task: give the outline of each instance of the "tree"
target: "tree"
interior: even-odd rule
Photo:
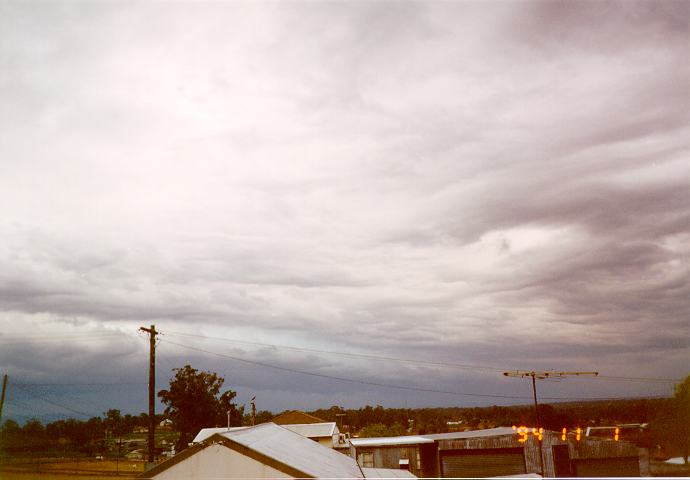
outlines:
[[[243,407],[238,408],[233,401],[236,395],[234,391],[230,390],[220,393],[225,379],[212,372],[201,372],[187,364],[183,367],[173,369],[175,375],[171,380],[169,389],[160,391],[158,395],[166,406],[165,415],[172,420],[174,428],[181,433],[176,448],[178,452],[186,448],[188,444],[202,428],[218,426],[227,424],[227,416],[230,411],[230,426],[238,426],[242,425]]]
[[[360,431],[359,436],[364,438],[373,437],[381,437],[398,436],[405,435],[405,430],[403,426],[396,422],[389,427],[382,423],[377,423],[369,425],[365,427]]]
[[[676,425],[677,433],[677,439],[680,446],[685,465],[688,463],[688,457],[690,454],[690,375],[688,375],[681,384],[676,385],[675,390],[675,406],[677,421]]]
[[[106,416],[104,420],[103,419],[103,424],[113,437],[120,437],[128,432],[128,426],[125,421],[125,418],[122,417],[120,410],[116,409],[111,409],[106,412]]]

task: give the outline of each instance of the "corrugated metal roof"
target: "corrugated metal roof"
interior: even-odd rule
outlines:
[[[362,473],[354,459],[330,448],[325,447],[309,439],[273,423],[265,423],[258,426],[219,433],[223,437],[235,442],[309,475],[320,478],[362,478]]]
[[[514,435],[515,433],[511,427],[499,427],[497,428],[445,433],[410,436],[384,437],[364,438],[352,438],[350,441],[352,445],[356,447],[367,446],[387,446],[404,445],[432,443],[437,440],[446,440],[496,436],[509,435]]]
[[[205,440],[211,436],[217,433],[221,433],[241,429],[245,429],[250,427],[230,427],[230,430],[226,427],[222,427],[218,428],[205,428],[199,431],[199,432],[192,441],[192,443],[197,443],[201,442]]]
[[[336,422],[325,422],[321,423],[299,424],[285,424],[281,426],[301,435],[308,438],[331,437],[335,434],[336,426]]]
[[[362,438],[351,438],[350,442],[354,447],[369,446],[403,445],[430,443],[433,443],[433,439],[427,438],[423,436],[398,436],[396,437],[384,437]]]
[[[472,430],[460,432],[454,432],[422,435],[426,438],[434,440],[444,440],[461,439],[496,436],[509,435],[514,435],[517,433],[510,427],[498,427],[496,428],[477,430]]]
[[[394,478],[402,478],[411,479],[418,478],[413,474],[407,470],[399,469],[373,468],[362,468],[365,478],[377,478],[381,479]]]

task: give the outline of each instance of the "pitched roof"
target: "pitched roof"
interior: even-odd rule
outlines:
[[[354,459],[329,448],[323,446],[285,428],[272,423],[266,423],[251,428],[226,432],[219,435],[269,457],[279,462],[318,478],[362,478],[362,472]]]
[[[203,441],[215,434],[230,431],[241,429],[250,428],[245,426],[246,427],[234,427],[226,428],[228,427],[210,428],[202,428],[192,441],[192,443],[198,443]]]
[[[275,417],[271,421],[277,425],[293,424],[323,423],[325,420],[301,411],[295,410],[284,412]]]
[[[324,422],[322,423],[298,424],[287,424],[281,426],[308,438],[313,438],[332,437],[336,432],[336,422]],[[244,425],[244,427],[234,427],[202,428],[192,441],[192,443],[198,443],[203,441],[215,434],[242,429],[251,428]]]
[[[354,459],[273,423],[265,423],[254,427],[240,428],[213,434],[204,441],[182,452],[175,457],[157,466],[144,475],[149,478],[192,456],[209,445],[216,443],[254,458],[277,469],[296,477],[333,478],[363,478],[362,472]]]
[[[322,423],[294,424],[284,424],[281,426],[310,439],[311,438],[332,437],[336,432],[336,422],[324,422]]]

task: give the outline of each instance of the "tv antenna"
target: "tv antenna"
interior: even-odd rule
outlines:
[[[547,371],[530,371],[516,370],[514,371],[508,371],[503,373],[504,376],[522,378],[531,377],[532,381],[536,424],[536,431],[540,434],[541,430],[537,396],[536,381],[538,379],[540,380],[552,378],[559,379],[571,376],[597,376],[599,372],[587,372],[577,371],[569,372]],[[540,435],[538,435],[540,455],[540,466],[542,478],[544,475],[544,466],[542,444]]]

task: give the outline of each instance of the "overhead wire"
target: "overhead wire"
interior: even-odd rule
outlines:
[[[337,376],[306,371],[238,357],[175,342],[166,339],[165,342],[169,344],[195,351],[241,362],[287,372],[351,383],[382,387],[403,390],[464,396],[486,398],[518,399],[523,400],[533,398],[530,396],[502,395],[498,394],[478,393],[462,392],[389,384],[365,380],[341,377]],[[557,397],[541,396],[540,398],[546,400],[610,400],[617,399],[617,397]]]
[[[23,382],[21,383],[13,383],[13,385],[29,387],[64,387],[87,386],[112,386],[135,385],[147,385],[147,382],[88,382],[66,383],[27,383]]]
[[[224,337],[218,337],[196,334],[185,333],[166,330],[163,334],[167,335],[226,341],[239,344],[273,348],[300,352],[344,356],[354,358],[360,358],[399,362],[449,368],[455,368],[479,371],[503,372],[505,371],[514,370],[514,368],[469,364],[420,360],[363,353],[346,352],[273,344],[240,340]],[[649,383],[676,383],[681,381],[680,379],[645,377],[632,377],[605,375],[598,375],[596,378],[604,380]]]
[[[21,390],[28,394],[29,396],[42,401],[49,404],[63,409],[75,414],[88,418],[98,416],[97,414],[88,413],[78,410],[72,408],[66,405],[47,399],[45,396],[39,395],[27,388],[20,384],[13,384],[13,386],[17,386]]]

